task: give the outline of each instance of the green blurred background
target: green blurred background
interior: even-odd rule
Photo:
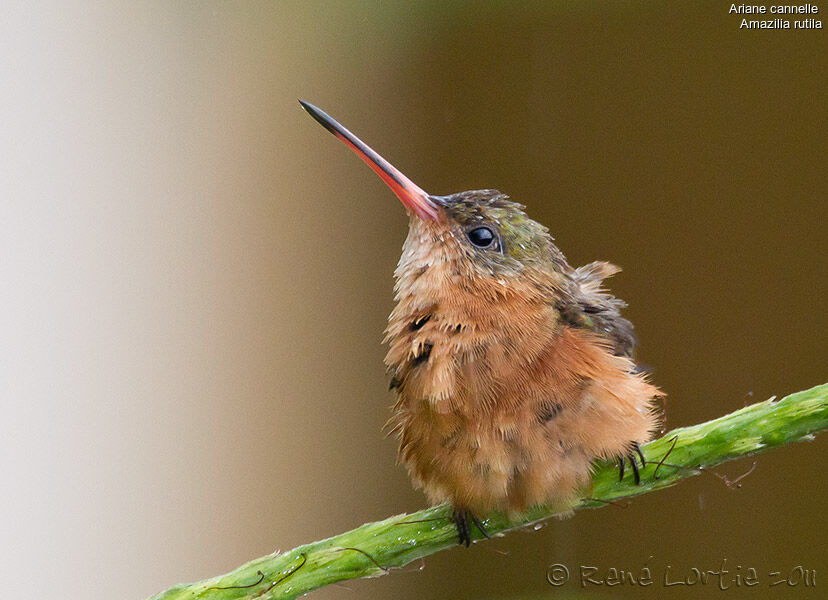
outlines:
[[[639,357],[669,396],[668,426],[698,423],[775,394],[782,395],[827,381],[828,266],[826,34],[822,31],[740,31],[725,2],[409,3],[114,3],[12,4],[3,10],[0,173],[2,351],[2,535],[4,596],[43,593],[89,599],[142,598],[170,585],[224,572],[249,559],[425,505],[395,462],[395,443],[380,433],[391,403],[383,363],[382,331],[392,304],[392,274],[407,227],[402,208],[377,177],[298,108],[299,96],[329,111],[433,194],[492,186],[508,193],[548,226],[573,265],[604,258],[625,267],[610,288],[627,302],[641,341]],[[820,596],[826,566],[825,437],[764,455],[738,491],[707,475],[620,507],[578,513],[573,519],[427,558],[423,570],[322,589],[314,598],[354,598],[707,597],[720,593],[709,588],[552,588],[545,581],[548,564],[676,570],[756,567],[762,584],[729,597]],[[768,587],[770,570],[787,572],[798,565],[818,571],[817,589]],[[733,477],[752,466],[749,460],[719,469]]]

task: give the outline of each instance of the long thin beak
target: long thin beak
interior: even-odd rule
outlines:
[[[302,107],[319,123],[353,150],[370,168],[376,172],[398,197],[406,208],[424,220],[437,219],[438,215],[437,205],[428,194],[356,136],[334,119],[320,109],[305,101],[299,100]]]

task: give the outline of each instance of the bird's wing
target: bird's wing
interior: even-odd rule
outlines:
[[[631,357],[636,342],[632,323],[621,316],[620,311],[626,306],[625,302],[614,297],[602,287],[603,280],[620,271],[619,267],[606,262],[598,261],[575,269],[570,275],[571,287],[568,294],[560,300],[558,308],[564,320],[571,326],[588,329],[611,341],[615,355]]]

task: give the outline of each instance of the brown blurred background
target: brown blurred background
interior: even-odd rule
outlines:
[[[2,387],[2,595],[49,594],[88,599],[141,599],[172,584],[221,573],[255,557],[425,505],[395,462],[395,443],[380,433],[392,399],[384,373],[382,333],[392,302],[392,274],[407,227],[402,208],[377,177],[298,108],[298,96],[322,106],[434,194],[495,186],[526,205],[532,217],[548,225],[573,265],[604,258],[625,267],[610,287],[626,300],[641,341],[640,358],[669,396],[669,426],[698,423],[774,394],[781,395],[827,382],[826,105],[826,32],[817,31],[743,31],[722,2],[548,3],[484,6],[447,2],[365,4],[289,2],[245,4],[205,3],[13,5],[3,9],[0,130]],[[544,581],[548,564],[675,570],[756,567],[762,582],[749,597],[777,597],[766,574],[801,566],[815,570],[826,587],[825,436],[762,456],[738,491],[707,475],[637,500],[627,509],[611,507],[425,560],[425,569],[316,591],[317,598],[512,598],[580,595],[576,584],[554,589]],[[586,591],[604,597],[693,597],[717,591],[658,587]],[[750,468],[749,459],[719,469],[733,477]],[[823,592],[798,587],[785,592],[814,598]]]

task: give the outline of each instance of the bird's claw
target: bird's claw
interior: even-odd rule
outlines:
[[[452,514],[451,519],[454,523],[457,529],[459,540],[459,544],[469,547],[471,542],[471,524],[473,523],[487,540],[490,536],[484,527],[480,519],[466,509],[455,507]]]
[[[626,456],[622,456],[618,459],[619,473],[619,481],[623,480],[625,468],[625,460],[629,460],[631,466],[633,471],[635,484],[640,485],[640,477],[639,468],[636,459],[636,455],[641,461],[642,468],[646,466],[646,461],[640,446],[637,442],[632,442],[632,449]]]

